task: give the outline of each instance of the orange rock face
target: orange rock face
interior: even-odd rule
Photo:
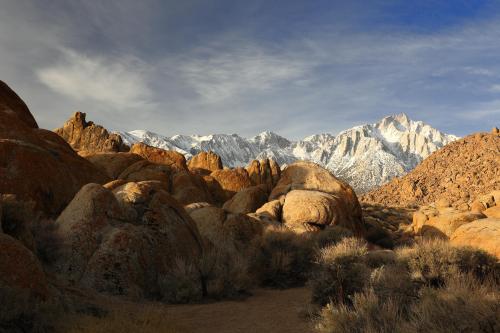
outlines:
[[[224,202],[230,199],[234,195],[241,190],[248,187],[252,186],[250,178],[247,171],[243,168],[237,168],[231,169],[217,170],[211,173],[211,177],[219,184],[222,190],[222,193],[213,193],[216,201],[220,202]]]
[[[77,151],[98,152],[111,152],[128,151],[129,147],[123,143],[122,139],[118,134],[110,133],[103,127],[95,124],[92,121],[86,122],[86,113],[76,112],[62,127],[55,130],[55,132],[71,145],[72,148]]]
[[[186,161],[184,155],[175,151],[170,151],[155,147],[149,146],[143,143],[136,143],[131,147],[130,152],[141,156],[145,159],[151,162],[161,164],[172,166],[176,166],[177,168],[187,170]]]
[[[214,171],[223,169],[223,165],[220,156],[210,151],[208,152],[201,152],[193,157],[189,160],[188,165],[189,170],[195,172],[200,173],[203,175],[207,175]]]
[[[258,185],[265,184],[268,188],[270,190],[276,185],[279,180],[281,174],[281,170],[278,164],[273,160],[266,159],[262,160],[253,160],[246,168],[253,185]]]
[[[445,198],[456,208],[470,203],[477,195],[495,190],[500,188],[500,135],[491,133],[477,133],[451,143],[431,155],[406,176],[394,179],[389,183],[361,197],[363,201],[393,206],[427,205],[439,199]]]
[[[107,177],[98,170],[89,162],[77,155],[69,145],[59,136],[51,131],[35,128],[26,113],[22,100],[15,101],[9,100],[0,100],[0,104],[4,106],[21,106],[20,109],[5,109],[0,112],[0,193],[15,193],[19,200],[33,200],[36,204],[35,208],[42,211],[51,216],[57,215],[69,202],[77,191],[85,184],[92,182],[104,183],[108,181]],[[3,89],[0,96],[14,96],[9,91],[5,92],[5,85],[2,85]]]

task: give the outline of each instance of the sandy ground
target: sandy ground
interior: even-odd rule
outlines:
[[[67,315],[63,318],[58,318],[54,328],[55,332],[68,332],[73,333],[88,332],[99,333],[103,332],[110,333],[148,332],[155,333],[251,333],[255,332],[264,333],[268,332],[305,333],[313,331],[310,322],[307,317],[310,301],[310,291],[306,288],[294,288],[285,290],[259,289],[253,291],[253,295],[243,300],[233,301],[223,301],[204,304],[170,305],[159,303],[136,303],[113,297],[94,296],[93,302],[109,314],[103,317],[96,317],[84,314],[77,315]]]
[[[266,290],[262,289],[255,291],[254,295],[243,301],[228,301],[199,305],[166,306],[165,314],[171,317],[176,324],[176,328],[182,332],[197,333],[254,333],[273,332],[302,333],[312,331],[304,315],[305,307],[310,301],[310,292],[305,288],[295,288],[286,290]]]

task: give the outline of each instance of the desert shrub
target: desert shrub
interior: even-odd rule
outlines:
[[[374,294],[384,303],[389,301],[397,305],[400,312],[406,313],[409,307],[418,298],[420,287],[411,278],[410,274],[404,267],[396,265],[389,265],[385,266],[382,266],[373,270],[370,275],[370,287]]]
[[[424,288],[418,302],[414,303],[409,320],[402,325],[402,331],[411,332],[434,332],[438,333],[457,332],[478,332],[491,333],[500,331],[500,292],[497,284],[482,283],[472,276],[458,275],[449,279],[444,289]]]
[[[367,252],[367,245],[365,241],[355,238],[346,238],[336,245],[327,246],[319,251],[316,268],[313,273],[310,283],[312,288],[312,301],[317,304],[324,305],[331,301],[335,303],[350,303],[350,298],[357,292],[362,290],[369,280],[370,270],[364,261],[364,256]]]
[[[187,303],[201,300],[202,296],[202,282],[199,270],[193,263],[189,263],[180,258],[177,258],[174,263],[169,272],[158,278],[158,283],[162,300],[163,301],[169,303]]]
[[[353,298],[352,306],[348,306],[344,304],[337,304],[331,303],[324,307],[316,321],[316,331],[323,333],[363,333],[372,332],[389,333],[396,332],[397,326],[401,316],[398,306],[391,300],[381,301],[377,295],[372,291],[367,291],[362,293],[356,293]]]
[[[400,249],[397,252],[398,259],[407,266],[413,277],[428,285],[435,286],[439,286],[443,284],[446,279],[460,273],[473,273],[477,278],[484,279],[494,275],[498,275],[498,266],[496,258],[495,258],[481,250],[464,247],[455,247],[444,241],[435,239],[421,241],[414,246]]]
[[[320,249],[328,246],[337,244],[345,238],[352,237],[354,236],[352,231],[343,227],[334,225],[336,226],[329,226],[322,230],[318,232],[312,233],[312,240],[316,248]]]
[[[310,237],[306,234],[297,234],[285,228],[275,228],[266,230],[261,238],[257,240],[256,248],[252,263],[252,270],[257,272],[258,279],[262,285],[267,286],[281,288],[296,286],[304,284],[307,279],[312,266],[312,261],[314,256],[313,249]]]
[[[206,287],[207,296],[214,298],[231,298],[238,297],[247,293],[254,284],[254,280],[250,273],[250,269],[249,254],[238,249],[234,243],[230,240],[219,239],[219,241],[210,245],[201,258],[199,264],[201,275]]]
[[[382,266],[391,265],[396,263],[397,258],[393,250],[378,250],[374,251],[367,252],[364,256],[364,261],[368,267],[373,268],[377,268]]]

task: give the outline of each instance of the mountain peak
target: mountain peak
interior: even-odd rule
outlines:
[[[236,135],[220,134],[165,137],[144,131],[136,131],[122,134],[126,141],[142,141],[151,145],[166,149],[173,149],[183,153],[188,158],[201,151],[213,151],[221,157],[224,164],[231,167],[244,166],[254,159],[273,158],[280,164],[289,164],[297,160],[309,160],[324,166],[340,178],[348,182],[359,192],[364,192],[385,183],[394,177],[403,175],[412,169],[431,153],[457,138],[443,133],[419,121],[413,121],[404,112],[386,117],[374,124],[360,125],[344,131],[335,136],[327,133],[313,135],[296,142],[287,139],[269,130],[264,131],[249,139]]]

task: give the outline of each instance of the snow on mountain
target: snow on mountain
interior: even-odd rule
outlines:
[[[410,171],[425,158],[438,149],[459,137],[445,134],[420,121],[412,121],[405,113],[386,117],[376,123],[353,127],[334,136],[330,134],[316,134],[294,142],[267,130],[248,140],[236,134],[216,134],[204,136],[194,135],[177,135],[169,137],[146,131],[140,130],[119,133],[127,144],[143,142],[149,145],[180,152],[188,158],[201,151],[213,151],[221,157],[224,164],[231,167],[244,166],[254,159],[272,158],[282,165],[291,163],[296,160],[309,160],[324,166],[340,178],[350,183],[359,194],[388,182],[392,178],[401,176]]]

